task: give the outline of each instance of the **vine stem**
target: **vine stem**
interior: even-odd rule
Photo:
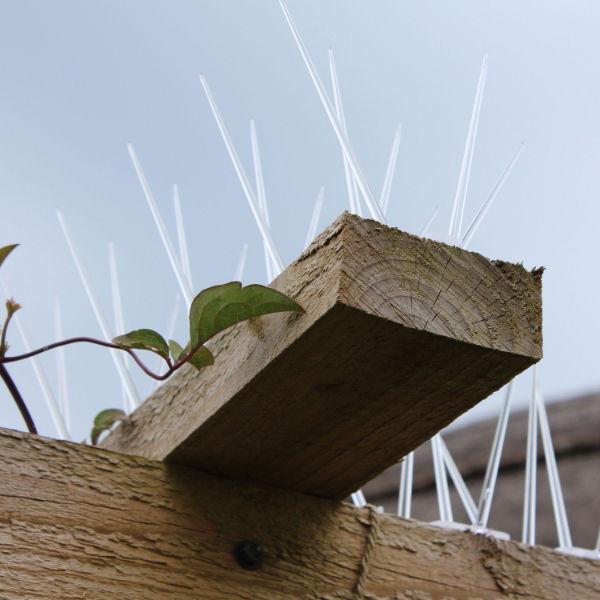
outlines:
[[[166,380],[173,372],[177,370],[191,358],[200,346],[191,350],[174,363],[168,358],[164,358],[169,368],[163,375],[158,375],[149,369],[132,349],[123,347],[113,343],[88,337],[74,337],[47,345],[27,353],[10,357],[0,356],[0,375],[18,407],[30,433],[38,433],[30,413],[18,389],[7,370],[4,364],[30,358],[47,351],[60,347],[81,342],[94,344],[127,352],[134,360],[139,367],[149,376],[160,381]]]
[[[90,343],[127,352],[134,360],[137,364],[148,376],[161,381],[166,379],[183,364],[183,361],[177,361],[174,365],[169,359],[165,359],[169,367],[168,371],[164,375],[159,375],[150,370],[133,350],[113,343],[89,337],[74,337],[47,345],[30,352],[15,356],[5,357],[0,361],[5,363],[14,362],[26,359],[56,348],[80,342]]]
[[[123,351],[129,354],[144,373],[153,378],[160,381],[166,380],[170,375],[186,363],[198,350],[203,344],[199,344],[173,363],[169,358],[164,358],[169,368],[164,374],[159,375],[150,370],[133,350],[113,343],[89,337],[74,337],[47,345],[27,353],[9,357],[4,356],[0,358],[0,364],[20,361],[59,347],[81,342],[94,344]]]
[[[19,391],[7,370],[5,366],[0,361],[0,375],[18,407],[30,433],[37,434],[37,430],[33,420],[29,411]]]

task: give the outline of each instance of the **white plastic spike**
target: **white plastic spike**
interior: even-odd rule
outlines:
[[[598,535],[595,548],[593,549],[600,554],[600,529],[599,527]]]
[[[67,431],[71,428],[69,395],[65,353],[64,347],[60,347],[56,349],[58,392],[60,411],[63,417]],[[55,296],[54,311],[54,328],[56,340],[62,340],[64,337],[62,323],[62,316],[59,298]]]
[[[537,474],[537,418],[536,385],[537,373],[534,365],[533,372],[533,381],[530,404],[529,405],[526,460],[525,484],[523,518],[522,537],[522,542],[529,545],[535,545],[536,518]]]
[[[487,71],[488,54],[484,55],[481,68],[467,137],[460,171],[458,183],[453,205],[448,235],[452,239],[460,241],[463,216],[470,175],[474,147],[479,121],[481,106]]]
[[[259,148],[255,123],[252,118],[250,121],[250,131],[252,152],[259,208],[262,213],[266,223],[270,228],[270,220],[267,200]],[[265,267],[268,282],[271,282],[279,273],[277,267],[273,262],[266,244],[263,240]]]
[[[500,191],[513,168],[524,147],[524,141],[519,146],[498,181],[490,193],[487,199],[484,203],[471,223],[461,241],[462,248],[466,248],[477,231],[493,202]]]
[[[536,377],[536,387],[534,392],[539,421],[539,424],[548,476],[558,539],[560,549],[567,549],[573,547],[566,511],[551,435],[547,413],[539,382],[539,377]]]
[[[384,181],[380,198],[380,205],[384,214],[387,215],[390,194],[395,172],[400,144],[402,131],[402,124],[399,124],[395,133],[389,158]]]
[[[359,490],[352,494],[351,493],[351,498],[354,505],[358,508],[362,508],[366,506],[367,502],[363,492],[359,488]]]
[[[441,523],[449,523],[453,521],[453,515],[450,498],[447,475],[441,447],[439,433],[431,438],[431,443],[437,496],[440,519]]]
[[[359,217],[363,216],[362,212],[361,199],[356,179],[352,176],[352,182],[353,194],[355,199],[356,205],[356,213]]]
[[[120,334],[126,333],[125,330],[121,296],[116,259],[114,245],[111,241],[108,245],[109,251],[109,267],[111,288],[111,292],[115,321],[115,330]]]
[[[331,79],[336,116],[345,135],[348,135],[347,128],[337,73],[333,49],[330,48],[328,52],[329,60],[330,77]],[[351,169],[345,154],[342,150],[345,179],[348,195],[350,208],[350,212],[357,215],[359,210],[356,199],[354,180]]]
[[[304,249],[308,248],[310,244],[315,237],[319,219],[321,212],[323,204],[324,194],[325,189],[324,186],[321,186],[315,202],[314,208],[313,209],[305,243]]]
[[[157,205],[132,144],[128,144],[127,148],[142,189],[151,212],[169,260],[188,308],[193,300],[193,294],[182,266],[180,262]]]
[[[190,290],[194,289],[192,278],[185,228],[182,212],[181,203],[178,185],[174,183],[173,188],[173,198],[177,232],[179,253],[179,260]]]
[[[81,263],[78,252],[72,240],[62,213],[57,209],[56,214],[72,257],[100,328],[106,341],[111,341],[113,337],[108,322],[101,309],[99,303]],[[121,352],[111,349],[110,352],[122,383],[127,391],[130,403],[133,408],[137,408],[141,403],[141,401],[131,377],[125,365],[124,357]]]
[[[175,298],[174,304],[166,330],[167,334],[167,339],[172,339],[174,335],[176,324],[180,309],[181,297],[178,293]]]
[[[411,452],[403,458],[400,465],[400,477],[397,515],[407,519],[411,517],[411,505],[413,484],[414,462],[414,452]]]
[[[251,143],[255,176],[258,203],[267,224],[270,226],[270,220],[266,198],[266,192],[264,182],[261,159],[256,130],[256,125],[254,119],[250,119],[250,129]]]
[[[126,333],[125,329],[119,281],[115,252],[113,243],[109,241],[109,267],[111,290],[115,326],[115,330],[119,335]],[[123,410],[127,412],[131,411],[133,407],[129,404],[127,389],[122,384],[122,394]],[[129,372],[129,366],[125,358],[124,363]]]
[[[251,210],[263,239],[267,246],[270,255],[274,264],[279,272],[283,271],[284,265],[271,234],[271,231],[260,209],[258,201],[243,167],[224,122],[215,100],[209,87],[206,79],[203,75],[199,75],[199,79],[204,91],[222,137],[227,149]]]
[[[71,441],[71,437],[65,422],[64,417],[49,384],[42,367],[37,357],[32,357],[28,359],[30,361],[43,396],[50,413],[59,437],[62,439]],[[33,349],[23,325],[18,314],[14,314],[13,319],[17,326],[26,352],[31,352]],[[2,280],[2,287],[4,292],[7,297],[11,296],[8,292],[7,287]]]
[[[166,339],[169,340],[173,338],[180,308],[181,300],[180,294],[176,294],[175,300],[171,314],[168,321],[166,330],[167,334]],[[165,368],[165,362],[161,357],[157,357],[155,372],[164,372]],[[160,383],[158,380],[152,379],[152,385],[151,383],[150,393],[153,393],[157,388]]]
[[[290,13],[284,1],[279,0],[280,6],[305,64],[339,142],[351,168],[355,179],[373,219],[385,224],[386,220],[384,215],[368,184],[350,143],[343,131],[323,85],[301,37],[293,21]]]
[[[247,243],[244,243],[235,271],[234,276],[234,281],[242,281],[245,269],[247,259],[248,245]]]
[[[439,207],[440,206],[436,205],[430,217],[423,228],[419,234],[420,237],[423,237],[427,235],[434,220],[437,215],[439,210]]]
[[[54,424],[61,439],[70,440],[72,439],[68,430],[63,416],[49,384],[44,371],[37,357],[31,357],[30,360],[43,395],[52,417]],[[22,339],[26,352],[31,352],[32,348],[31,344],[18,315],[13,316]]]
[[[477,524],[482,527],[487,527],[497,479],[504,442],[506,437],[507,427],[512,399],[513,381],[508,384],[504,401],[501,412],[499,416],[491,449],[482,486],[478,507]]]
[[[476,524],[477,520],[477,508],[473,499],[462,477],[456,464],[451,455],[449,450],[442,437],[438,435],[438,441],[446,469],[450,476],[472,525]]]

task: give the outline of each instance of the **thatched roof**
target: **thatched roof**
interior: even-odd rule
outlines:
[[[600,393],[583,395],[567,401],[549,403],[547,409],[570,523],[575,544],[586,547],[593,546],[600,524]],[[527,425],[527,410],[512,413],[510,418],[490,525],[508,532],[518,540],[520,536]],[[492,419],[446,433],[444,438],[474,498],[479,492],[497,420]],[[438,515],[430,446],[426,445],[417,450],[415,460],[413,513],[415,517],[424,520],[436,520]],[[557,544],[552,513],[552,507],[542,459],[540,465],[538,480],[538,542],[552,546]],[[364,488],[370,502],[383,504],[389,512],[395,512],[399,470],[397,466],[384,473]],[[467,522],[459,502],[454,497],[455,519]],[[539,456],[543,457],[541,443],[538,444]]]

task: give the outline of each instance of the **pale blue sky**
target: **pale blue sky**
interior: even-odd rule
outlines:
[[[0,224],[1,242],[22,244],[2,269],[12,294],[25,306],[21,316],[35,346],[52,341],[53,297],[61,297],[65,335],[100,334],[55,217],[55,207],[62,208],[106,312],[111,313],[106,243],[114,241],[119,262],[126,328],[149,327],[165,330],[177,288],[126,151],[126,143],[132,141],[174,236],[171,184],[180,185],[196,289],[231,279],[244,241],[250,245],[245,282],[265,282],[260,238],[198,81],[198,72],[206,75],[248,171],[252,168],[247,120],[256,118],[274,235],[287,263],[301,252],[318,186],[327,187],[320,230],[348,207],[340,151],[276,1],[23,0],[1,3],[0,40]],[[394,129],[402,121],[403,136],[389,210],[389,223],[417,234],[437,203],[441,208],[434,229],[447,230],[482,55],[489,53],[489,68],[467,204],[467,222],[484,200],[521,140],[527,142],[524,152],[470,248],[490,257],[523,262],[529,268],[544,264],[545,358],[540,371],[548,398],[599,387],[597,341],[600,331],[595,314],[599,289],[597,269],[600,184],[600,45],[598,34],[600,4],[592,1],[367,1],[289,0],[289,6],[323,77],[327,80],[327,48],[334,47],[351,140],[374,191],[380,192]],[[67,350],[74,439],[83,439],[97,410],[120,405],[120,386],[108,354],[100,348],[81,346]],[[29,365],[11,368],[44,434],[56,435]],[[7,394],[1,391],[3,426],[23,428]],[[51,383],[55,385],[55,355],[43,359]],[[529,378],[522,378],[517,393],[523,400],[529,391]],[[15,329],[10,336],[15,352],[22,347]],[[151,382],[135,376],[142,395]],[[178,338],[184,341],[184,318],[180,318]]]

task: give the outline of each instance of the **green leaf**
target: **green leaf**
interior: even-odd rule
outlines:
[[[94,427],[93,427],[90,433],[90,440],[92,445],[97,445],[98,440],[102,432],[106,430],[106,428]]]
[[[206,366],[212,365],[214,362],[214,358],[211,352],[204,346],[200,346],[199,348],[189,360],[188,362],[199,370]]]
[[[256,316],[287,311],[293,311],[304,312],[301,307],[283,294],[273,289],[260,285],[250,285],[243,288],[240,282],[233,282],[211,287],[201,292],[194,298],[190,310],[190,335],[192,347],[202,344],[221,331],[237,323]]]
[[[18,245],[19,244],[14,244],[6,246],[0,248],[0,267],[4,261],[7,257]]]
[[[214,358],[211,352],[204,346],[200,346],[194,355],[187,361],[199,370],[206,366],[212,365],[214,362]],[[190,348],[189,342],[184,349],[179,344],[173,340],[169,340],[169,347],[174,361],[178,361],[189,352]]]
[[[98,413],[94,419],[93,425],[97,427],[106,426],[106,425],[110,426],[118,421],[124,421],[128,420],[128,417],[124,411],[120,409],[106,409]]]
[[[128,422],[129,418],[125,412],[119,409],[105,409],[96,415],[90,435],[91,444],[96,445],[101,434],[111,428],[114,423],[119,422]]]
[[[173,340],[169,340],[168,344],[173,360],[176,361],[184,354],[184,350],[177,342]]]
[[[127,348],[148,350],[158,354],[166,360],[169,356],[169,348],[164,338],[155,331],[148,329],[139,329],[117,337],[113,338],[113,342],[118,345]]]

